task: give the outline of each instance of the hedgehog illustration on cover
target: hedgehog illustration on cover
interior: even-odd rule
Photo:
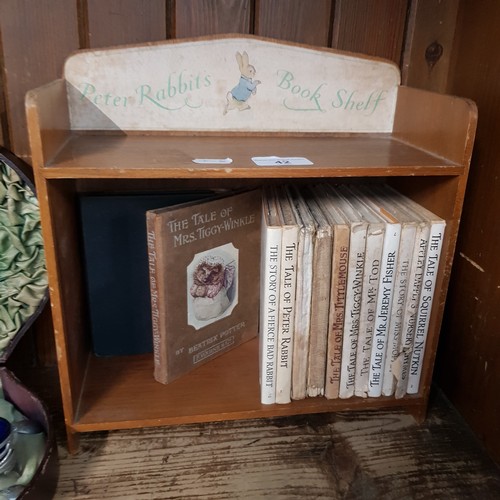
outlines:
[[[196,267],[193,273],[193,283],[190,289],[190,293],[192,297],[195,317],[199,320],[206,321],[217,317],[224,313],[231,303],[231,299],[228,295],[234,280],[235,271],[235,267],[233,263],[224,264],[224,262],[221,258],[214,256],[210,256],[201,260]]]

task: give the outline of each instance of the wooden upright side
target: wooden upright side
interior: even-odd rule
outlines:
[[[438,345],[439,336],[458,234],[477,121],[477,107],[471,100],[424,91],[402,86],[399,90],[395,118],[393,136],[401,141],[419,148],[437,156],[451,160],[462,167],[461,174],[450,177],[437,178],[431,183],[424,177],[408,177],[399,179],[393,183],[405,193],[446,220],[446,228],[439,272],[437,279],[436,293],[430,323],[429,336],[426,348],[421,384],[424,399],[427,399],[432,380],[433,369]]]
[[[31,150],[33,167],[42,168],[51,161],[67,140],[70,134],[70,126],[65,81],[59,79],[37,89],[28,92],[26,98],[26,111],[30,146]]]
[[[394,137],[421,149],[465,166],[468,170],[477,120],[477,107],[471,100],[436,93],[404,86],[399,87],[393,130]]]
[[[78,404],[89,352],[88,341],[85,334],[85,301],[83,295],[81,260],[79,258],[79,242],[77,214],[75,203],[75,187],[73,181],[49,181],[44,176],[44,170],[67,140],[70,132],[65,83],[61,79],[29,93],[26,102],[28,129],[40,209],[53,317],[54,329],[64,411],[67,425],[69,430],[73,421]]]

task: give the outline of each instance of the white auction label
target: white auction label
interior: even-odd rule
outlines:
[[[233,160],[232,159],[228,157],[229,158],[216,159],[202,158],[198,158],[191,160],[195,163],[200,164],[231,164]]]
[[[259,166],[278,166],[309,165],[313,165],[313,162],[304,157],[290,157],[268,156],[262,157],[252,157],[252,161]]]

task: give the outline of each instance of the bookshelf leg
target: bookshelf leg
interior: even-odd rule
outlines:
[[[74,454],[78,452],[79,450],[79,442],[80,444],[79,434],[74,432],[69,426],[66,426],[67,444],[68,450],[70,454]]]
[[[412,415],[418,425],[422,424],[425,420],[427,415],[427,405],[420,405],[418,406],[412,406],[407,408],[408,413]]]

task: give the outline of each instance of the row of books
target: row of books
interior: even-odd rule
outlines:
[[[314,185],[273,186],[264,191],[261,233],[260,360],[261,403],[288,403],[292,400],[320,396],[336,398],[393,396],[397,398],[418,392],[445,226],[444,220],[387,185],[342,184],[319,183]]]

